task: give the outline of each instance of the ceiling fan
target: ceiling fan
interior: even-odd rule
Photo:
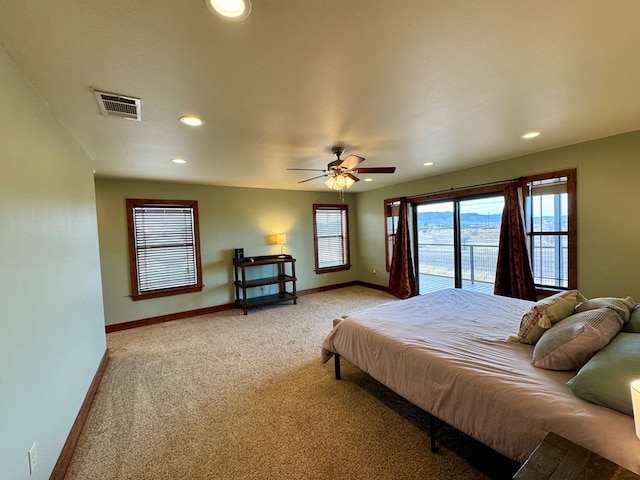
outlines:
[[[343,161],[340,157],[346,149],[342,146],[333,146],[331,152],[336,155],[336,159],[328,164],[326,170],[298,168],[289,168],[286,170],[313,171],[318,171],[324,173],[304,180],[297,183],[304,183],[318,178],[327,177],[324,183],[331,189],[342,191],[345,187],[349,188],[356,182],[360,180],[354,174],[365,174],[394,173],[397,167],[359,167],[359,164],[366,158],[351,154]]]

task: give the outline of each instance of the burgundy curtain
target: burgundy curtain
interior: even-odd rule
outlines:
[[[504,193],[505,204],[502,219],[494,290],[494,294],[530,300],[536,300],[535,286],[531,269],[528,252],[523,209],[517,185],[513,183],[506,186]]]
[[[391,265],[389,281],[389,293],[399,298],[404,299],[417,295],[417,286],[411,252],[410,232],[409,227],[407,203],[406,197],[400,200],[399,212],[399,216]]]

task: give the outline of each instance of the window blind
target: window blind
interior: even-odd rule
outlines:
[[[345,265],[347,263],[346,254],[346,212],[342,209],[336,209],[318,208],[316,211],[316,228],[317,244],[318,268],[327,268]]]
[[[198,284],[198,276],[197,272],[193,208],[184,206],[150,205],[133,207],[134,237],[136,254],[138,285],[138,293],[144,293],[162,289],[194,286]]]

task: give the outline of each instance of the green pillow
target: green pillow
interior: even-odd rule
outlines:
[[[625,324],[622,329],[623,332],[634,333],[640,333],[640,304],[637,304],[634,309],[631,313],[629,320]]]
[[[630,381],[640,379],[640,335],[632,333],[618,333],[607,346],[598,351],[579,371],[577,375],[566,383],[575,395],[587,401],[613,409],[629,415],[633,415],[630,388]]]

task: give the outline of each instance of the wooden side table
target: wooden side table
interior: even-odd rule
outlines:
[[[640,476],[635,474],[612,462],[554,433],[549,433],[522,466],[513,478],[520,480],[605,480],[609,479],[624,480],[640,480]]]
[[[296,260],[290,255],[278,255],[258,256],[233,259],[235,283],[235,304],[237,308],[242,308],[246,316],[249,308],[258,306],[290,301],[297,305],[297,297],[295,264]],[[255,267],[263,267],[271,265],[277,267],[277,273],[264,278],[249,278],[248,271]],[[251,297],[247,292],[253,290],[270,285],[278,285],[278,293]],[[290,275],[285,271],[289,265]]]

